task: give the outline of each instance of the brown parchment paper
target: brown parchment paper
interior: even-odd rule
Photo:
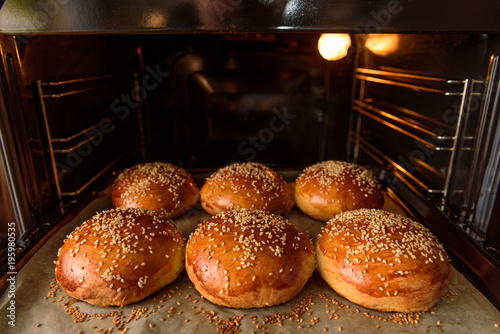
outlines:
[[[11,298],[5,293],[0,300],[0,333],[185,333],[301,333],[477,333],[500,333],[500,328],[494,325],[500,323],[500,312],[464,278],[453,268],[452,282],[447,293],[434,309],[418,315],[413,314],[402,317],[398,314],[373,311],[356,305],[341,297],[332,290],[316,272],[298,296],[285,304],[273,307],[254,309],[231,309],[217,306],[203,299],[190,282],[185,272],[174,282],[141,302],[121,308],[111,308],[97,307],[68,297],[63,291],[59,291],[54,278],[54,261],[65,237],[77,226],[98,212],[112,208],[110,197],[103,197],[94,200],[69,223],[58,231],[28,262],[19,272],[16,278],[15,305],[15,327],[9,325],[8,310]],[[200,222],[210,217],[199,206],[174,221],[187,238]],[[316,236],[324,224],[309,218],[294,208],[287,218],[310,236]],[[385,210],[395,212],[402,212],[390,199],[386,198]],[[396,319],[404,324],[397,324]]]

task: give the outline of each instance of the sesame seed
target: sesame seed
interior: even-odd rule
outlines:
[[[211,190],[211,196],[216,196],[220,198],[227,196],[231,197],[241,192],[246,197],[253,197],[256,204],[251,204],[241,203],[242,208],[267,210],[279,214],[283,213],[289,200],[288,186],[281,176],[272,169],[260,163],[249,162],[243,163],[235,163],[219,169],[206,180],[204,187]],[[237,209],[233,204],[226,206],[224,210],[230,210]]]

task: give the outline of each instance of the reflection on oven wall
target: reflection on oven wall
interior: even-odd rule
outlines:
[[[351,65],[345,60],[333,63],[324,60],[317,52],[317,34],[287,35],[265,35],[232,36],[210,35],[202,38],[189,36],[182,39],[165,36],[146,37],[144,44],[145,51],[149,44],[161,45],[144,57],[149,64],[159,64],[170,72],[168,85],[162,86],[150,93],[149,101],[152,129],[153,154],[160,159],[173,159],[179,164],[191,168],[216,168],[234,161],[259,161],[278,168],[287,168],[303,166],[324,159],[326,155],[340,159],[345,158],[346,138],[352,76]],[[329,113],[334,99],[336,117],[330,120]],[[333,84],[340,88],[334,93],[327,95],[326,91]],[[172,124],[172,132],[160,131],[166,124]],[[176,45],[179,49],[173,52],[171,45]],[[169,146],[162,144],[170,141],[174,144]]]
[[[334,61],[326,61],[316,49],[320,33],[280,34],[85,36],[38,36],[25,39],[2,35],[2,95],[6,101],[1,120],[15,131],[2,126],[2,143],[8,152],[6,162],[17,175],[2,184],[2,193],[14,198],[13,212],[20,216],[22,252],[38,240],[81,203],[108,185],[114,172],[143,160],[164,160],[194,170],[212,170],[235,161],[259,161],[281,170],[297,170],[321,160],[331,159],[350,160],[393,173],[397,180],[434,205],[465,233],[493,263],[498,263],[499,232],[492,211],[497,210],[498,166],[495,154],[498,150],[498,71],[494,55],[500,51],[499,37],[490,35],[351,35],[352,43],[345,57]],[[2,229],[2,250],[7,240]]]

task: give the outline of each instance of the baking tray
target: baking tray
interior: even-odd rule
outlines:
[[[433,333],[500,333],[500,312],[454,268],[448,290],[436,306],[427,312],[406,314],[380,312],[364,308],[349,301],[335,293],[316,272],[297,296],[288,302],[278,306],[250,309],[233,309],[218,306],[202,298],[184,272],[175,281],[149,297],[137,303],[123,307],[113,307],[109,308],[94,306],[70,297],[60,289],[55,279],[54,266],[58,251],[67,235],[75,228],[98,212],[112,208],[110,196],[105,195],[94,200],[49,239],[15,276],[15,293],[8,289],[0,299],[1,318],[0,323],[0,333],[177,333],[287,333]],[[210,217],[199,205],[174,220],[186,239],[199,224]],[[301,213],[297,208],[293,208],[288,217],[290,221],[311,237],[315,237],[325,225]],[[387,196],[383,209],[397,213],[405,213]],[[13,313],[15,317],[15,327],[11,326]],[[15,306],[12,312],[12,300]]]

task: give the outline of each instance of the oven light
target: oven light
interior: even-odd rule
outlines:
[[[386,56],[394,52],[398,49],[399,43],[399,36],[395,34],[372,34],[367,37],[365,43],[366,48],[376,55],[382,56]]]
[[[347,54],[348,50],[351,45],[351,40],[349,34],[322,34],[318,41],[318,48],[319,52],[324,59],[329,60],[338,60],[344,58]]]
[[[168,22],[167,23],[168,19],[163,12],[152,10],[154,11],[150,11],[144,15],[144,17],[143,21],[145,26],[149,28],[161,28],[166,26]]]

